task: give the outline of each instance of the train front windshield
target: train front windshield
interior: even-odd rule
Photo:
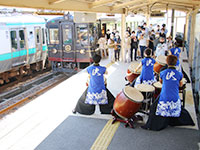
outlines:
[[[71,44],[72,42],[72,33],[71,29],[67,28],[64,28],[63,31],[63,44]]]
[[[49,40],[50,44],[59,44],[58,30],[57,28],[50,28],[49,31],[49,37],[50,39]]]
[[[88,30],[87,25],[80,25],[78,26],[77,27],[77,36],[76,43],[79,44],[79,45],[85,47],[83,46],[88,46]]]

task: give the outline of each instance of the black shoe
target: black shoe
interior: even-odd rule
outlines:
[[[125,86],[129,86],[130,84],[131,83],[127,83],[126,85],[125,83]]]
[[[76,110],[74,108],[72,111],[73,114],[76,114]]]
[[[147,127],[143,126],[141,126],[142,129],[149,130]]]

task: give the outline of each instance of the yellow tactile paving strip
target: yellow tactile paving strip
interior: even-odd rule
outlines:
[[[90,149],[91,150],[107,150],[107,148],[109,145],[114,135],[120,124],[120,122],[115,122],[113,125],[112,122],[114,120],[110,119],[104,127],[99,135]]]

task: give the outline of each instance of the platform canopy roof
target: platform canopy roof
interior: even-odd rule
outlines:
[[[182,11],[188,11],[200,8],[200,0],[0,0],[0,5],[4,6],[21,7],[29,8],[42,9],[54,10],[75,11],[91,12],[104,13],[115,13],[124,14],[128,12],[139,13],[137,12],[146,13],[153,11],[163,10],[170,9],[174,9]]]

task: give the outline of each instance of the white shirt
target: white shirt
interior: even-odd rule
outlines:
[[[131,45],[131,38],[129,37],[125,37],[125,48],[130,49]]]
[[[146,46],[147,48],[147,44],[148,36],[143,36],[143,38],[139,40],[139,46]]]
[[[167,45],[166,43],[160,44],[162,43],[159,43],[156,48],[156,51],[155,56],[157,56],[157,57],[161,55],[164,56],[165,56],[165,51],[167,51],[168,50]]]
[[[106,49],[106,38],[105,37],[101,37],[98,41],[99,47],[101,49]]]

